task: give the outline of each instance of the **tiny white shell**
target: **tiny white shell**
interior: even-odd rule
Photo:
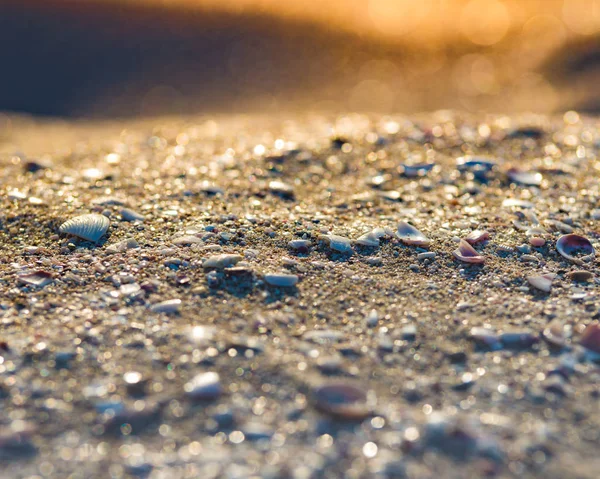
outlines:
[[[399,225],[396,235],[403,243],[416,246],[425,246],[429,245],[430,241],[424,234],[410,224],[406,222],[402,221]]]
[[[386,236],[387,232],[384,228],[376,228],[371,231],[360,236],[355,242],[360,245],[365,246],[374,247],[378,247],[380,243],[379,242],[380,238]]]
[[[547,293],[551,291],[552,283],[553,279],[557,276],[555,275],[557,274],[549,273],[548,274],[538,275],[533,275],[528,277],[527,279],[530,285],[539,290]]]
[[[459,260],[464,262],[471,263],[480,264],[485,262],[485,257],[481,255],[466,241],[461,239],[458,248],[452,254]]]
[[[59,232],[63,234],[70,234],[95,243],[99,241],[102,236],[106,233],[110,225],[110,221],[106,216],[98,214],[86,214],[84,215],[78,216],[64,222],[59,228]]]

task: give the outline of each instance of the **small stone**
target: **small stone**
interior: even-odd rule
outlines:
[[[182,303],[180,299],[171,299],[173,300],[168,300],[155,304],[150,307],[150,310],[155,313],[163,313],[168,314],[177,313]]]
[[[377,324],[379,319],[379,315],[375,309],[374,309],[370,311],[365,320],[367,327],[374,328]]]
[[[264,278],[266,283],[272,286],[281,287],[291,287],[296,285],[299,279],[297,275],[289,274],[268,274],[264,276]]]
[[[375,402],[374,395],[360,387],[351,384],[343,383],[331,383],[318,387],[314,394],[317,408],[326,413],[342,419],[353,420],[360,420],[370,415]]]
[[[222,269],[233,266],[243,259],[241,255],[235,254],[224,254],[212,256],[203,262],[202,267],[205,269]]]

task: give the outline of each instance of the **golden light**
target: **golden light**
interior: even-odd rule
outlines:
[[[578,34],[585,35],[591,35],[600,32],[600,0],[564,0],[562,15],[565,23],[569,29]]]
[[[495,44],[502,40],[507,33],[511,25],[511,19],[508,10],[502,1],[494,0],[471,0],[464,8],[460,20],[461,29],[465,36],[473,43],[480,45],[487,46]]]

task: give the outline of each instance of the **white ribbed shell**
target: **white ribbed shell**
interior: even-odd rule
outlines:
[[[106,233],[110,225],[110,221],[106,216],[98,214],[87,214],[78,216],[66,221],[60,226],[59,231],[60,233],[73,235],[78,237],[95,243],[99,241],[102,236]]]

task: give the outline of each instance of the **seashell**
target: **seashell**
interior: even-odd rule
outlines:
[[[296,239],[298,240],[293,240],[288,243],[288,246],[299,253],[305,254],[308,253],[311,245],[311,241],[302,239]]]
[[[560,237],[556,244],[556,249],[563,257],[576,264],[581,264],[585,261],[589,261],[595,256],[595,250],[589,240],[585,237],[574,234],[568,234]],[[577,257],[573,254],[582,254],[582,256]]]
[[[465,237],[465,242],[466,240],[469,244],[473,245],[486,240],[489,239],[489,234],[487,231],[483,230],[474,230]]]
[[[190,381],[184,385],[184,390],[189,398],[195,400],[208,400],[215,399],[221,395],[222,391],[222,387],[219,374],[214,372],[205,372],[197,375]]]
[[[271,181],[269,184],[269,191],[274,194],[286,199],[293,199],[295,195],[294,190],[292,186],[286,183],[279,181]]]
[[[180,299],[171,299],[173,300],[168,300],[157,303],[151,306],[150,310],[155,313],[164,313],[169,314],[178,312],[182,302]]]
[[[145,220],[145,216],[131,209],[127,208],[123,208],[120,212],[123,221],[133,222],[134,221],[143,221]]]
[[[232,266],[236,264],[242,260],[242,256],[235,254],[222,254],[220,255],[211,256],[203,262],[202,267],[205,269],[223,269]]]
[[[503,207],[508,208],[512,208],[516,207],[520,208],[531,209],[534,207],[534,204],[528,201],[511,198],[507,199],[505,199],[502,204]]]
[[[203,243],[202,239],[196,236],[188,235],[183,235],[185,236],[180,236],[173,239],[172,242],[174,245],[181,246],[190,246],[188,245]]]
[[[526,186],[540,186],[543,178],[541,173],[533,171],[525,171],[515,168],[510,168],[507,173],[508,178],[511,182],[520,184]]]
[[[472,174],[477,181],[484,183],[489,180],[488,176],[497,164],[482,157],[465,156],[457,158],[457,169],[461,172],[467,172]]]
[[[399,225],[396,235],[402,242],[409,245],[420,246],[426,246],[430,244],[430,240],[421,232],[410,224],[406,222],[402,221]]]
[[[551,225],[554,229],[563,233],[568,234],[572,233],[574,231],[573,227],[563,222],[556,220],[547,220],[546,222]]]
[[[282,287],[291,287],[296,285],[299,279],[297,275],[289,274],[285,274],[266,274],[264,277],[265,282],[271,286]]]
[[[469,243],[464,240],[460,240],[459,247],[452,253],[458,260],[465,262],[470,263],[480,264],[485,262],[485,257],[479,254]]]
[[[386,230],[383,228],[376,228],[371,231],[359,237],[355,242],[356,243],[363,246],[374,247],[378,247],[380,243],[379,242],[380,238],[386,236]]]
[[[338,235],[328,234],[323,236],[329,243],[329,247],[333,250],[342,253],[348,253],[352,254],[353,250],[349,239]]]
[[[568,274],[568,276],[572,281],[581,282],[587,282],[593,279],[594,275],[591,272],[583,270],[576,270],[578,271],[573,271]]]
[[[527,280],[531,286],[541,291],[548,293],[551,291],[552,281],[557,275],[553,273],[547,273],[549,274],[537,275],[528,276]]]
[[[480,344],[493,349],[501,349],[500,339],[496,333],[492,329],[481,327],[473,327],[470,331],[470,337],[475,341]]]
[[[535,227],[528,228],[525,232],[526,235],[531,237],[532,236],[538,236],[547,234],[546,230],[539,226],[533,226]]]
[[[408,165],[406,164],[400,165],[399,169],[400,173],[407,177],[411,178],[420,176],[424,176],[430,171],[434,168],[435,164],[433,163],[420,163],[422,164]]]
[[[326,413],[339,418],[351,420],[360,420],[370,415],[375,404],[375,397],[367,391],[359,387],[347,383],[339,382],[335,383],[326,384],[317,388],[314,394],[317,408]]]
[[[564,324],[560,321],[554,319],[544,330],[542,334],[543,338],[549,343],[553,346],[561,348],[565,346],[567,338],[569,334],[570,329]]]
[[[580,339],[580,344],[586,348],[596,353],[600,353],[600,323],[596,322],[588,325],[584,331]]]
[[[53,278],[52,274],[42,270],[38,270],[33,272],[17,276],[17,279],[20,284],[27,285],[31,285],[39,287],[44,287],[53,282]]]
[[[78,216],[66,221],[60,226],[59,231],[62,234],[67,234],[75,236],[94,243],[98,242],[107,231],[110,225],[110,221],[106,216],[98,214],[86,214],[84,215]]]
[[[105,251],[112,254],[115,253],[119,253],[124,252],[130,249],[135,249],[140,247],[138,243],[134,238],[130,238],[118,242],[111,245],[107,247]]]

